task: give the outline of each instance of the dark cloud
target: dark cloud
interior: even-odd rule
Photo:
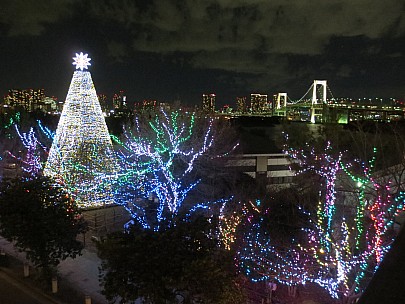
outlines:
[[[255,50],[262,47],[262,52],[319,55],[332,36],[363,36],[375,39],[388,34],[399,36],[403,35],[405,30],[405,3],[397,0],[375,0],[303,1],[299,0],[289,1],[270,1],[182,0],[155,0],[146,5],[144,1],[101,1],[84,1],[82,7],[89,16],[98,17],[100,21],[118,23],[130,29],[133,35],[127,39],[132,39],[134,49],[144,51],[161,53],[178,51],[183,52],[216,51],[235,49],[244,51]],[[2,7],[2,23],[9,25],[9,35],[39,35],[47,24],[54,23],[70,14],[73,7],[79,7],[80,2],[76,0],[13,0],[9,0]]]
[[[281,86],[303,73],[299,67],[295,73],[290,73],[291,63],[286,56],[311,56],[319,59],[317,64],[328,64],[320,59],[331,39],[337,37],[364,37],[371,40],[376,40],[385,37],[404,37],[405,23],[404,3],[396,0],[381,1],[377,0],[315,1],[238,1],[230,0],[206,1],[184,0],[182,1],[154,1],[142,10],[134,4],[124,5],[128,2],[116,2],[112,9],[111,4],[104,10],[99,7],[95,10],[115,22],[119,22],[131,29],[131,45],[134,50],[159,54],[182,53],[192,54],[190,64],[197,68],[208,68],[239,73],[253,74],[254,82],[249,81],[249,89],[265,89],[272,85]],[[336,77],[348,77],[350,68],[344,65],[336,71]],[[369,45],[367,49],[369,55],[380,54],[383,46]]]
[[[149,72],[141,61],[153,57],[152,69],[165,66],[166,70],[154,76],[159,81],[171,71],[179,74],[169,81],[176,87],[173,79],[184,81],[182,74],[195,72],[197,76],[188,78],[200,80],[201,89],[223,89],[227,86],[238,86],[240,91],[261,90],[265,91],[276,90],[301,92],[315,79],[328,79],[345,93],[354,93],[353,87],[344,82],[356,83],[364,87],[369,82],[375,84],[381,75],[385,75],[393,64],[397,69],[404,68],[405,4],[402,0],[315,0],[311,1],[293,0],[140,0],[135,1],[125,0],[29,0],[9,0],[4,3],[0,12],[0,24],[7,37],[32,36],[54,37],[56,42],[63,39],[63,44],[84,45],[100,57],[108,56],[106,63],[124,63],[147,76]],[[398,71],[398,77],[390,82],[390,86],[399,86],[400,78],[405,76],[405,72]],[[210,86],[205,78],[218,82]]]
[[[108,55],[115,59],[115,60],[119,62],[123,62],[125,59],[129,57],[129,52],[126,45],[123,43],[116,41],[112,41],[107,44],[108,51]]]
[[[109,5],[104,9],[97,7],[95,11],[110,19],[134,28],[138,32],[134,33],[134,47],[139,50],[155,52],[192,51],[215,51],[232,48],[247,50],[255,49],[261,45],[266,45],[264,51],[275,53],[308,54],[317,54],[322,52],[322,47],[334,36],[364,36],[374,39],[382,37],[391,31],[393,35],[402,35],[405,29],[404,24],[404,4],[400,1],[395,0],[381,1],[358,0],[334,1],[259,1],[163,1],[153,1],[146,11],[142,11],[134,4],[124,5],[128,2],[115,1],[113,6]],[[392,25],[396,25],[393,32]]]
[[[0,17],[0,23],[4,25],[8,28],[8,36],[33,35],[40,35],[44,30],[47,25],[52,24],[69,15],[72,4],[76,2],[75,0],[60,0],[56,1],[50,0],[43,0],[39,1],[33,0],[3,0],[1,4]]]

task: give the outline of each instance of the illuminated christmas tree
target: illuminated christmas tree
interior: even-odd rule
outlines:
[[[84,70],[90,65],[88,55],[81,53],[73,57],[77,70],[74,72],[65,103],[44,171],[44,175],[53,177],[67,189],[75,199],[78,205],[82,207],[94,207],[113,203],[109,189],[109,185],[105,181],[105,176],[112,176],[117,169],[112,144],[97,96],[90,72]]]

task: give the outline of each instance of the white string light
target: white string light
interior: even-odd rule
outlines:
[[[93,207],[113,203],[112,195],[109,190],[109,185],[105,181],[105,175],[112,176],[117,169],[112,143],[109,134],[97,96],[90,72],[86,71],[74,71],[72,79],[60,119],[44,171],[44,175],[50,176],[60,181],[76,200],[77,204],[82,207]],[[87,68],[89,58],[81,52],[75,59],[76,68]]]

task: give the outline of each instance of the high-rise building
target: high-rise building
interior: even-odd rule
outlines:
[[[238,97],[236,98],[237,112],[240,113],[247,113],[247,108],[246,99],[248,98],[244,97]]]
[[[123,109],[127,109],[127,104],[126,97],[123,90],[122,90],[118,92],[120,93],[114,94],[113,99],[113,106],[114,110],[118,109],[122,110]]]
[[[203,94],[202,97],[202,110],[207,113],[214,113],[215,111],[215,107],[216,95],[212,93],[208,94]]]
[[[268,111],[269,109],[268,98],[267,94],[262,94],[252,93],[251,96],[251,109],[252,113],[264,113]]]
[[[4,101],[7,106],[17,108],[30,112],[41,108],[41,105],[45,97],[44,89],[11,89],[8,94],[5,98]]]

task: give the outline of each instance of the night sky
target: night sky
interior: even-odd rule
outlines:
[[[291,99],[298,99],[304,95],[315,79],[326,80],[334,97],[405,98],[405,0],[310,0],[149,0],[135,1],[125,0],[93,0],[0,0],[0,95],[6,95],[9,88],[44,88],[46,95],[65,99],[74,69],[72,57],[78,52],[88,53],[92,64],[90,68],[97,92],[109,95],[124,89],[129,102],[152,98],[161,101],[181,100],[185,104],[200,103],[202,93],[216,92],[218,104],[235,104],[235,97],[255,93],[272,94],[286,91]]]

